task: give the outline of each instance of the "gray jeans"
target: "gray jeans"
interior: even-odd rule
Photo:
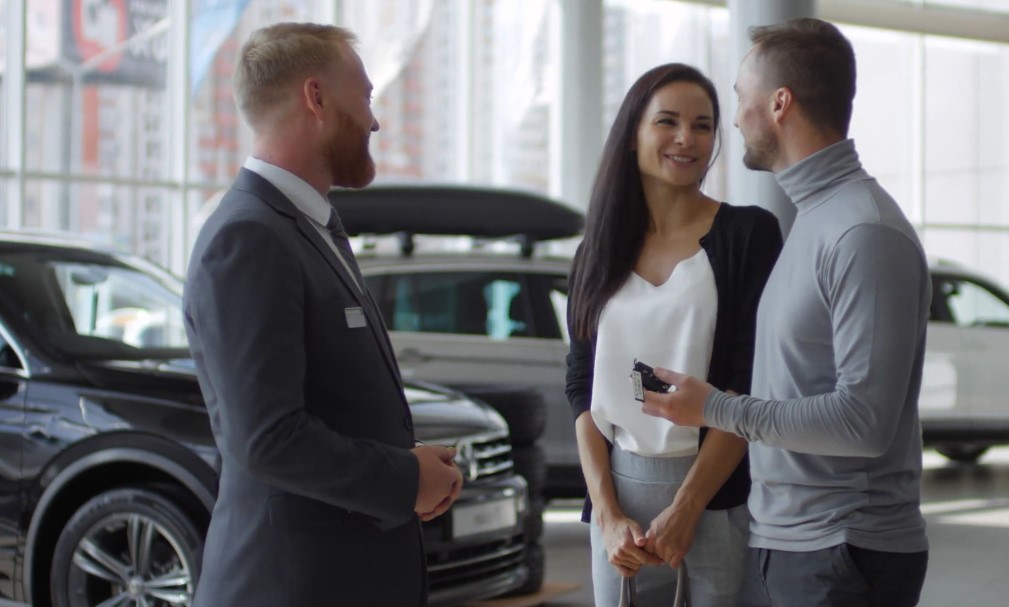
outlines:
[[[746,580],[740,603],[741,607],[913,607],[918,604],[927,568],[928,552],[897,553],[868,550],[847,544],[842,544],[828,548],[807,552],[796,552],[751,548]]]
[[[746,505],[727,510],[706,510],[699,522],[694,541],[686,557],[691,607],[736,607],[738,593],[744,580],[750,515]],[[625,514],[638,522],[645,531],[656,516],[671,503],[696,457],[656,458],[638,456],[615,447],[611,456],[611,468],[618,501]],[[593,521],[591,525],[592,575],[596,607],[615,607],[619,601],[620,577],[608,560],[601,531]],[[673,604],[676,588],[676,571],[665,565],[643,567],[636,577],[637,593],[640,607],[668,607]]]

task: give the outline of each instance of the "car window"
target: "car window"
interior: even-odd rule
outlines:
[[[0,262],[0,290],[7,305],[16,310],[30,326],[44,334],[49,342],[60,350],[84,357],[110,358],[159,356],[166,351],[181,351],[188,348],[181,312],[181,285],[168,285],[156,276],[124,264],[61,258],[56,254],[25,254],[7,254]]]
[[[1009,327],[1009,304],[1001,297],[983,285],[966,279],[952,278],[945,278],[940,281],[939,290],[946,304],[951,321],[960,326],[994,326]]]
[[[379,291],[379,306],[390,330],[429,333],[443,333],[467,335],[481,335],[497,340],[533,335],[533,327],[529,313],[525,285],[519,276],[513,273],[493,272],[429,272],[388,276]]]
[[[78,334],[116,340],[136,348],[185,348],[188,344],[182,319],[180,299],[146,275],[131,269],[76,263],[52,263],[53,268]]]

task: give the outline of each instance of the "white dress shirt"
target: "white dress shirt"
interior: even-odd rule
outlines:
[[[359,290],[362,290],[342,251],[333,241],[332,237],[326,227],[333,209],[327,198],[322,195],[303,179],[284,169],[251,156],[243,163],[245,168],[258,174],[273,185],[292,202],[297,209],[309,219],[320,235],[333,251]]]

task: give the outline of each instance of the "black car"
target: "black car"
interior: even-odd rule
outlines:
[[[180,312],[181,284],[177,279],[141,261],[88,246],[14,235],[0,235],[0,603],[62,607],[129,606],[160,607],[189,605],[198,580],[205,531],[215,497],[219,460],[188,350]],[[529,533],[540,533],[541,526],[529,525],[526,482],[514,473],[506,424],[496,412],[455,392],[415,383],[407,388],[419,440],[457,446],[467,483],[460,499],[446,515],[424,525],[432,605],[451,605],[539,585],[530,572]]]

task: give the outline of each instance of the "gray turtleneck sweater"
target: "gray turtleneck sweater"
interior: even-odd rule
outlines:
[[[917,405],[921,382],[931,287],[927,262],[917,235],[893,199],[863,170],[851,139],[827,147],[776,175],[778,182],[797,207],[797,217],[759,303],[751,396],[734,397],[716,390],[706,400],[704,412],[707,424],[749,439],[752,485],[749,506],[753,516],[750,544],[755,547],[793,551],[811,551],[846,543],[873,550],[904,552],[926,551],[925,523],[920,511],[921,433]]]

